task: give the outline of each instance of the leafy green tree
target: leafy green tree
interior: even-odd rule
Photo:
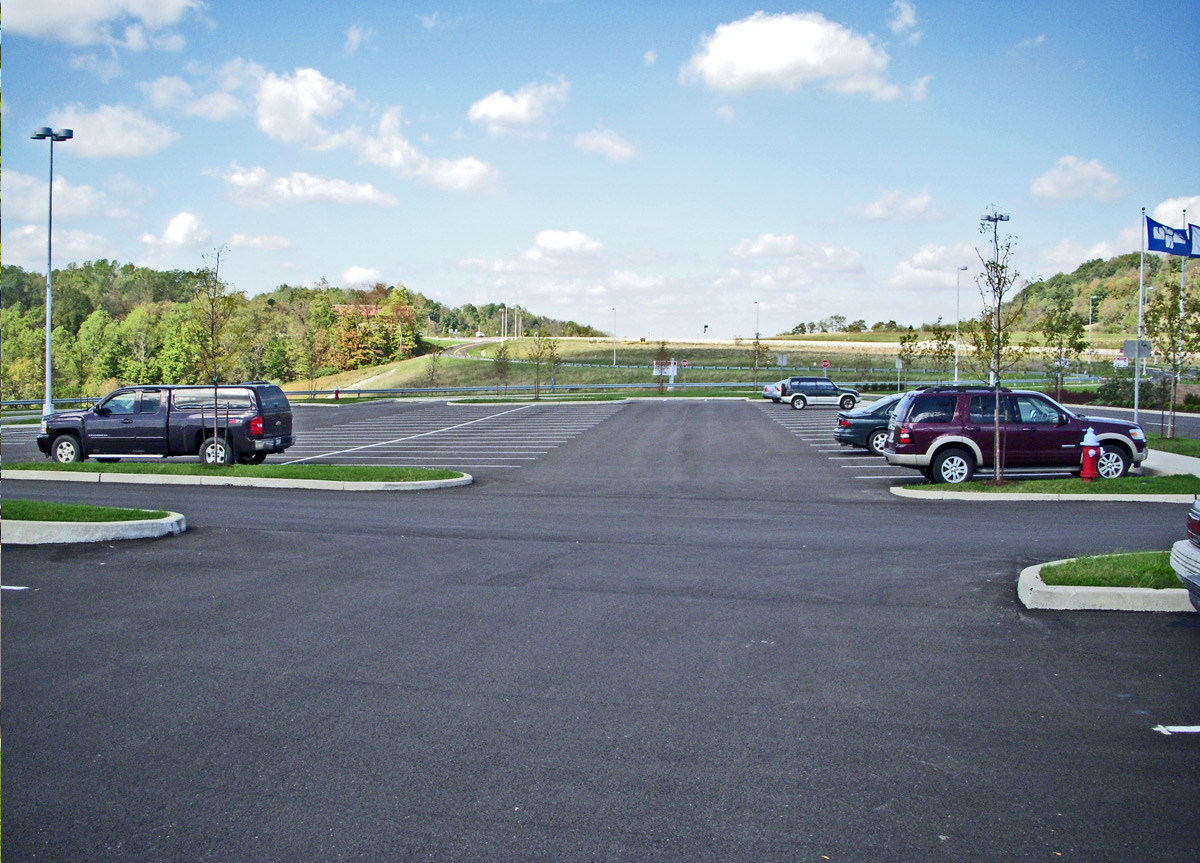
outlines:
[[[1085,320],[1074,308],[1074,297],[1067,291],[1059,290],[1050,296],[1039,322],[1044,342],[1044,350],[1055,377],[1057,398],[1062,399],[1063,377],[1068,367],[1079,360],[1080,355],[1086,350],[1088,344],[1085,332]]]
[[[939,317],[936,322],[929,327],[930,339],[921,344],[919,350],[922,355],[934,369],[939,383],[943,381],[945,374],[953,365],[955,353],[954,331],[941,323],[943,318]]]
[[[526,358],[533,367],[534,375],[534,400],[540,399],[541,371],[548,358],[549,345],[545,336],[539,331],[526,347]]]
[[[507,342],[502,340],[497,346],[492,361],[492,373],[505,392],[512,373],[511,358]]]
[[[1191,285],[1181,298],[1181,286],[1177,277],[1162,286],[1154,288],[1146,305],[1144,319],[1146,333],[1156,353],[1164,358],[1170,373],[1170,421],[1164,437],[1175,437],[1175,405],[1178,401],[1177,390],[1183,370],[1200,348],[1200,297],[1196,296],[1200,285]]]
[[[898,356],[907,382],[907,376],[920,352],[920,334],[910,325],[906,332],[900,335],[899,340]]]

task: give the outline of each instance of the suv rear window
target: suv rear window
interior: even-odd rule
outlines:
[[[213,406],[213,389],[178,389],[172,391],[171,399],[173,408],[178,409],[206,409],[211,410]],[[219,388],[218,393],[218,406],[223,409],[250,409],[255,406],[252,394],[249,390],[243,389]]]
[[[912,423],[948,423],[953,421],[957,403],[957,394],[920,394],[913,399],[912,406],[905,421]]]

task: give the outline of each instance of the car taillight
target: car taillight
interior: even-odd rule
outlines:
[[[254,417],[249,421],[248,431],[250,436],[259,437],[263,434],[263,417]]]
[[[908,429],[904,427],[899,427],[896,431],[896,440],[898,444],[907,444],[911,442],[910,434]]]
[[[839,416],[838,423],[839,427],[844,428],[849,428],[850,424],[848,420]]]

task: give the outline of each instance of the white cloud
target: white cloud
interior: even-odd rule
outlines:
[[[1039,34],[1038,36],[1023,40],[1016,46],[1019,48],[1026,48],[1038,46],[1044,43],[1046,39],[1045,34]]]
[[[1154,220],[1166,225],[1182,227],[1180,223],[1184,209],[1188,210],[1188,222],[1192,224],[1200,224],[1200,195],[1187,197],[1179,197],[1166,200],[1155,207],[1150,214]]]
[[[1110,202],[1121,197],[1118,178],[1106,169],[1095,159],[1084,162],[1071,154],[1059,159],[1055,166],[1032,182],[1029,190],[1033,196],[1052,202],[1069,201],[1087,197],[1103,202]]]
[[[62,145],[71,148],[72,154],[86,158],[121,158],[146,156],[159,152],[180,138],[176,132],[149,119],[140,112],[123,105],[105,105],[90,111],[77,104],[52,112],[51,125],[55,128],[71,128],[75,131],[73,140]]]
[[[238,98],[229,92],[213,92],[198,97],[189,83],[177,76],[163,76],[151,82],[140,85],[147,102],[153,107],[163,110],[174,110],[189,116],[196,116],[215,121],[223,121],[244,113],[247,109]]]
[[[291,248],[291,242],[285,237],[273,235],[250,236],[239,233],[232,235],[229,241],[229,245],[234,248],[249,248],[267,251],[275,251]]]
[[[578,231],[569,231],[548,229],[537,233],[533,247],[524,251],[514,260],[473,256],[463,259],[460,263],[460,267],[496,273],[529,272],[533,273],[556,272],[582,268],[592,270],[599,260],[597,254],[603,246],[601,242]]]
[[[922,36],[922,32],[916,29],[917,23],[916,9],[915,5],[907,0],[895,0],[891,7],[893,16],[889,22],[889,27],[894,35],[903,38],[912,45],[918,43]]]
[[[259,129],[273,139],[290,143],[299,143],[312,149],[327,150],[342,145],[352,138],[355,130],[334,134],[325,129],[320,122],[337,114],[345,102],[352,100],[355,95],[351,89],[328,78],[313,68],[299,68],[292,74],[278,75],[269,72],[262,78],[257,89],[257,121]]]
[[[928,217],[938,217],[939,213],[933,207],[933,199],[927,190],[905,199],[898,190],[890,190],[884,192],[881,198],[861,208],[848,210],[848,214],[858,218],[873,221],[893,221],[906,222]]]
[[[798,246],[795,235],[783,235],[779,236],[768,233],[754,239],[744,239],[731,251],[735,257],[744,258],[773,257],[789,256],[796,253]]]
[[[953,288],[960,283],[964,286],[970,282],[972,269],[959,275],[959,267],[966,266],[971,268],[978,263],[978,257],[972,246],[961,245],[950,248],[936,244],[926,244],[913,254],[896,263],[887,282],[888,286],[906,289],[927,289],[933,287]]]
[[[5,216],[21,220],[40,221],[47,219],[48,211],[47,181],[10,169],[3,172],[2,178]],[[106,205],[103,195],[93,187],[86,185],[77,186],[72,184],[62,174],[54,177],[54,204],[56,221],[102,214],[111,216],[124,215]]]
[[[42,225],[23,225],[7,232],[4,250],[4,262],[19,265],[36,272],[43,272],[46,263],[47,243],[46,227]],[[54,249],[55,267],[60,267],[63,260],[92,260],[103,257],[117,257],[108,243],[102,236],[76,230],[63,230],[56,226],[54,233]]]
[[[1042,274],[1071,273],[1082,263],[1099,258],[1106,260],[1119,254],[1113,245],[1107,242],[1101,242],[1087,248],[1071,240],[1064,240],[1054,247],[1043,251],[1038,255],[1037,261],[1039,269]]]
[[[536,249],[539,253],[543,252],[554,255],[571,254],[588,254],[598,251],[602,244],[598,241],[578,231],[544,230],[537,235],[536,242]]]
[[[732,106],[728,105],[721,105],[716,110],[716,115],[718,119],[727,122],[733,122],[735,119],[735,112]]]
[[[417,15],[418,19],[426,30],[433,30],[438,26],[440,13],[436,11],[428,15]]]
[[[221,177],[234,191],[234,196],[243,203],[308,203],[367,204],[381,206],[393,206],[398,203],[395,197],[379,190],[369,183],[353,183],[348,181],[311,175],[304,172],[293,172],[286,176],[272,176],[263,167],[243,168],[234,163]]]
[[[200,226],[198,219],[191,213],[185,211],[180,213],[171,219],[162,235],[156,236],[147,232],[141,235],[142,242],[153,247],[180,248],[197,248],[208,243],[211,237],[210,232]]]
[[[557,84],[541,84],[534,82],[524,85],[511,95],[502,90],[497,90],[473,104],[468,111],[468,119],[473,122],[486,124],[490,133],[497,134],[529,127],[535,124],[555,106],[567,101],[570,88],[570,83],[561,78]]]
[[[643,58],[645,65],[654,65],[657,60],[657,52],[652,49],[645,51]]]
[[[203,0],[57,0],[50,2],[35,0],[11,0],[5,6],[4,27],[11,34],[61,41],[74,45],[100,44],[137,50],[144,48],[147,42],[146,29],[153,35],[179,24],[190,10],[198,13],[204,6]],[[149,39],[151,44],[166,44],[166,50],[180,50],[180,39],[167,34]],[[121,30],[124,39],[114,36],[113,29]]]
[[[343,286],[350,287],[368,287],[384,281],[382,274],[379,270],[357,266],[352,266],[341,274],[340,281]]]
[[[795,90],[811,84],[823,83],[826,89],[843,94],[866,94],[877,100],[892,100],[902,98],[902,88],[884,79],[890,57],[869,39],[827,19],[815,12],[769,15],[760,11],[745,19],[718,26],[714,33],[705,37],[701,48],[680,71],[681,82],[700,81],[711,89],[723,93],[742,93],[759,89]],[[918,97],[925,91],[922,85],[911,90],[911,96]]]
[[[626,162],[632,160],[635,155],[634,148],[619,136],[609,130],[598,129],[577,135],[574,142],[575,147],[581,151],[600,154],[612,162]]]
[[[346,40],[343,49],[344,53],[348,55],[354,55],[362,44],[372,38],[374,34],[373,30],[357,25],[353,25],[348,29]]]
[[[377,137],[364,139],[361,144],[361,157],[368,163],[393,169],[399,175],[406,178],[419,178],[437,187],[451,191],[469,191],[485,187],[494,181],[496,173],[492,167],[472,156],[458,159],[431,159],[417,150],[401,132],[400,109],[393,108],[385,111],[380,119]]]
[[[102,82],[106,83],[118,77],[124,72],[120,62],[113,56],[101,58],[94,54],[89,53],[72,57],[68,62],[71,69],[88,72],[98,77]]]

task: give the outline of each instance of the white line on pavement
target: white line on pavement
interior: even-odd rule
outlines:
[[[1169,726],[1159,725],[1152,729],[1164,735],[1169,736],[1175,734],[1196,733],[1200,733],[1200,725],[1194,726]]]

